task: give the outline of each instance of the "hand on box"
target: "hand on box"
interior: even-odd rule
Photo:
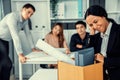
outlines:
[[[100,62],[104,63],[104,56],[102,54],[98,53],[96,54],[95,55],[95,60]]]

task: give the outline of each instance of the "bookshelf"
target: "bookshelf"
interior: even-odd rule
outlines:
[[[66,20],[69,21],[70,20],[71,22],[72,18],[74,20],[78,19],[76,20],[81,19],[83,19],[84,14],[89,5],[88,6],[89,0],[50,0],[50,15],[52,22],[53,20],[57,21],[55,20],[63,21],[61,20],[66,21]]]

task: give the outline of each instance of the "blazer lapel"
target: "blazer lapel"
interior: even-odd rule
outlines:
[[[107,53],[109,53],[113,46],[115,39],[116,35],[116,31],[115,28],[117,27],[113,26],[112,25],[111,31],[109,37],[107,50]]]

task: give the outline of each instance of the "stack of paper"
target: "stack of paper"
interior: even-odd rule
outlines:
[[[47,43],[40,39],[37,41],[36,47],[42,50],[47,53],[47,54],[52,56],[52,57],[56,58],[61,61],[68,62],[66,63],[74,64],[75,63],[73,59],[71,59],[68,55],[63,53],[60,51],[56,49]]]
[[[57,63],[57,59],[49,55],[48,55],[45,53],[41,51],[42,52],[32,52],[29,54],[25,56],[28,58],[27,61],[42,61],[40,62],[45,61],[56,61]]]

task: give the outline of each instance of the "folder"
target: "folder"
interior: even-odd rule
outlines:
[[[84,66],[92,64],[94,64],[94,48],[93,47],[89,47],[91,48],[87,48],[82,50],[77,51],[77,53],[75,55],[75,65],[78,66]]]

